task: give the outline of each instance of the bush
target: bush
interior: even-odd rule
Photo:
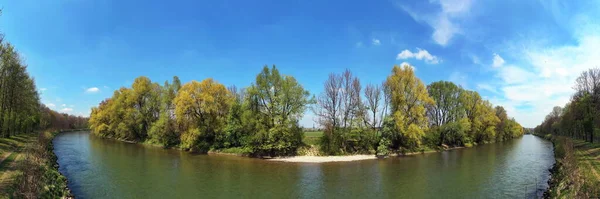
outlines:
[[[199,140],[200,132],[201,131],[197,128],[191,128],[182,134],[181,138],[181,142],[180,147],[185,150],[195,151],[199,151],[199,148],[197,148],[197,144]]]
[[[320,147],[320,151],[324,154],[331,155],[338,155],[343,153],[342,149],[343,139],[340,132],[332,127],[330,126],[329,126],[324,129],[324,132],[320,139],[319,143]]]
[[[391,141],[386,138],[382,138],[380,141],[378,146],[377,149],[376,155],[381,156],[387,156],[389,154],[389,150],[388,149],[391,144]]]
[[[268,130],[263,130],[258,132],[252,139],[250,146],[252,150],[253,155],[258,156],[269,156],[273,157],[278,156],[283,156],[296,155],[298,147],[302,145],[303,132],[296,122],[291,125],[292,126],[279,125],[272,128]]]
[[[165,147],[167,147],[176,144],[177,140],[178,140],[177,135],[173,132],[173,128],[171,128],[171,122],[169,118],[165,113],[164,115],[160,117],[157,121],[153,123],[148,133],[150,140],[151,143],[154,143],[159,144]]]

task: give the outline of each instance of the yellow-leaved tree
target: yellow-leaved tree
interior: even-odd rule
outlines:
[[[233,96],[224,85],[217,82],[210,78],[200,82],[194,81],[187,83],[182,86],[173,102],[175,106],[175,116],[180,130],[183,134],[181,138],[181,144],[182,148],[196,151],[196,150],[204,152],[210,149],[223,134],[228,112],[233,101]]]
[[[403,67],[395,66],[386,81],[386,94],[391,98],[389,103],[391,116],[387,118],[384,125],[383,136],[391,141],[391,145],[392,149],[403,149],[413,151],[420,147],[422,138],[425,134],[428,127],[428,123],[426,115],[426,105],[433,104],[433,100],[429,96],[426,88],[422,81],[415,76],[413,68],[409,65],[405,64]]]

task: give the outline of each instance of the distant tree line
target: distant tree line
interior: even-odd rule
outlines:
[[[596,116],[600,114],[600,68],[594,68],[583,72],[576,80],[574,86],[575,92],[572,96],[570,101],[563,107],[555,106],[550,113],[546,116],[544,121],[534,129],[534,133],[540,135],[545,135],[547,134],[565,136],[573,138],[585,140],[589,142],[596,142],[598,133],[600,130],[600,118]]]
[[[27,68],[19,54],[14,47],[14,46],[4,40],[2,35],[0,35],[0,136],[7,137],[14,135],[33,132],[37,130],[54,129],[62,129],[87,128],[87,118],[58,113],[50,109],[41,103],[34,79],[27,73]]]
[[[114,92],[113,96],[101,102],[99,106],[92,109],[90,127],[95,135],[136,142],[146,142],[198,152],[230,148],[241,148],[246,152],[259,156],[295,155],[299,147],[304,146],[302,129],[297,122],[309,107],[316,115],[316,121],[324,131],[320,144],[320,151],[325,154],[372,153],[377,149],[402,152],[422,150],[426,147],[435,148],[440,147],[469,146],[474,144],[501,141],[521,136],[524,129],[513,119],[508,117],[504,108],[492,106],[490,102],[481,98],[477,92],[466,90],[450,82],[435,82],[426,87],[414,74],[411,66],[395,66],[385,82],[379,85],[368,84],[363,90],[359,79],[348,70],[340,74],[331,74],[325,84],[324,92],[315,98],[297,82],[294,77],[282,75],[276,67],[265,67],[256,77],[255,82],[247,88],[227,87],[210,78],[200,82],[192,81],[182,85],[178,78],[160,85],[145,77],[138,77],[130,88],[122,88]]]

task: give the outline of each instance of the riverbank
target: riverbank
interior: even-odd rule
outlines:
[[[8,153],[16,154],[16,157],[12,158],[12,163],[10,157],[14,155],[9,155],[0,165],[2,173],[2,182],[0,192],[0,196],[4,198],[71,198],[72,196],[67,186],[67,179],[58,170],[57,158],[53,151],[52,139],[60,132],[56,131],[52,132],[46,131],[45,132],[20,135],[2,139],[2,143],[10,143],[10,139],[15,141],[12,143],[20,143],[9,150],[3,150],[3,154]]]
[[[302,156],[282,157],[278,157],[270,159],[266,159],[266,160],[271,161],[288,162],[301,163],[315,163],[338,162],[348,162],[352,161],[369,160],[376,159],[378,158],[374,155],[350,155],[346,156]]]
[[[596,143],[591,143],[581,140],[577,140],[565,137],[555,137],[547,135],[543,137],[550,140],[554,146],[554,154],[556,162],[551,170],[552,176],[549,182],[550,187],[544,194],[544,198],[598,198],[600,195],[600,144]]]
[[[319,134],[315,135],[306,135],[305,140],[303,140],[306,146],[299,148],[297,154],[299,155],[291,156],[265,157],[260,157],[252,156],[250,148],[238,147],[218,149],[212,149],[206,152],[207,155],[215,155],[236,156],[252,158],[259,158],[268,161],[272,161],[294,163],[317,163],[340,162],[347,162],[378,159],[375,153],[369,154],[360,154],[338,155],[333,156],[321,155],[318,149],[318,142],[308,142],[306,138],[318,138]],[[403,153],[399,151],[391,152],[388,157],[412,156],[421,154],[434,153],[475,147],[479,145],[470,145],[472,146],[449,147],[438,147],[436,150],[429,147],[424,147],[422,150],[414,152],[407,152]],[[130,141],[108,137],[104,137],[98,136],[103,139],[111,139],[117,141],[133,144],[138,144],[150,147],[157,147],[166,149],[183,150],[183,148],[176,146],[166,148],[162,145],[147,141],[141,142]]]

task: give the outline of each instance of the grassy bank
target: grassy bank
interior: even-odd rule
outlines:
[[[0,193],[0,197],[5,198],[67,198],[71,196],[70,192],[67,187],[67,181],[65,177],[58,172],[57,158],[53,152],[52,138],[60,132],[47,132],[35,134],[28,134],[0,139],[0,149],[3,154],[8,154],[6,159],[0,164],[2,180]]]
[[[553,142],[554,146],[554,154],[557,162],[551,170],[552,177],[549,183],[551,187],[544,193],[545,198],[596,198],[600,197],[600,144],[587,142],[564,137],[560,137],[544,136]]]

